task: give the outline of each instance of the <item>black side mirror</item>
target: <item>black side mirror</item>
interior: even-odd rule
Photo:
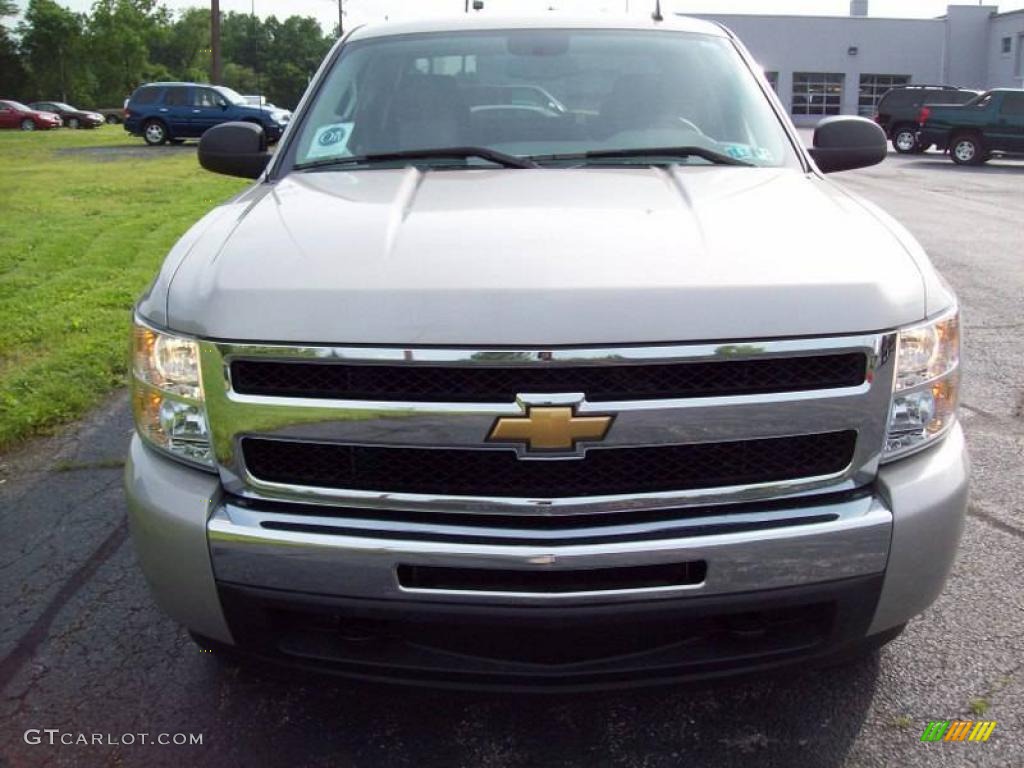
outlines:
[[[875,165],[884,160],[887,154],[887,138],[881,127],[867,118],[850,116],[835,116],[825,118],[816,126],[813,137],[813,147],[809,151],[822,173],[830,173]]]
[[[226,122],[211,128],[204,133],[199,143],[198,156],[200,164],[203,168],[216,173],[254,179],[261,175],[270,159],[265,134],[261,126],[244,122]]]

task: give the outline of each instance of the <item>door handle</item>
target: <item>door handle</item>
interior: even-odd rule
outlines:
[[[194,109],[192,110],[193,114],[198,114],[202,111],[199,109]]]
[[[168,108],[160,108],[159,111],[165,113],[169,111]]]

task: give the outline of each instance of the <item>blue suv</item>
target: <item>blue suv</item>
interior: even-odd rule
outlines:
[[[193,83],[162,82],[143,85],[136,89],[126,104],[125,130],[133,135],[140,136],[150,145],[159,145],[166,142],[179,143],[190,138],[199,138],[207,129],[224,122],[235,121],[251,122],[263,128],[269,142],[277,142],[287,124],[287,113],[247,104],[241,95],[227,87]]]

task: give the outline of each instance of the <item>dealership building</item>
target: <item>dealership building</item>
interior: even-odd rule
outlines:
[[[945,15],[931,20],[869,17],[867,0],[851,0],[850,16],[807,16],[732,14],[686,14],[722,23],[739,36],[764,69],[767,77],[797,124],[813,124],[823,116],[833,114],[857,114],[871,116],[880,97],[895,84],[947,84],[973,88],[1024,87],[1024,10],[999,14],[997,6],[973,5],[950,5]]]

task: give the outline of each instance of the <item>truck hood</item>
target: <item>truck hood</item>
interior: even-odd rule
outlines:
[[[293,174],[276,183],[259,185],[201,221],[178,245],[140,310],[171,328],[209,338],[312,343],[406,345],[538,345],[676,342],[854,333],[890,328],[922,319],[926,313],[925,268],[890,221],[831,182],[792,170],[725,167],[633,168],[421,171],[408,169]]]

